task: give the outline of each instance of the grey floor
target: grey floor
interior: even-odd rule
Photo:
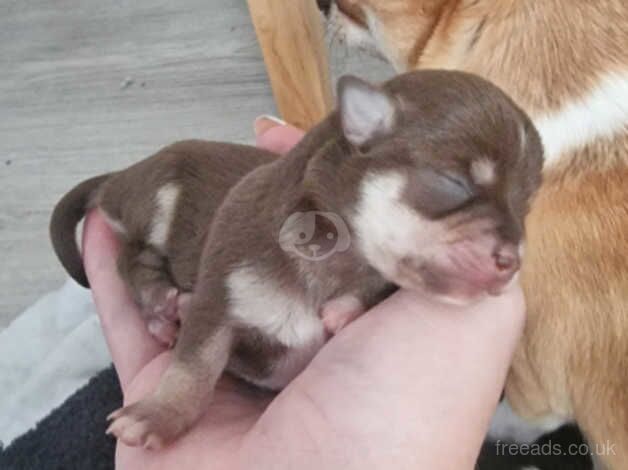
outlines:
[[[243,142],[252,142],[251,121],[259,114],[273,112],[274,107],[263,64],[244,0],[186,0],[182,1],[130,0],[0,0],[0,254],[0,330],[8,324],[16,315],[44,293],[59,286],[66,277],[53,255],[47,236],[47,224],[53,204],[65,192],[84,178],[128,165],[152,153],[161,146],[182,138],[204,138]],[[391,75],[389,67],[374,59],[336,47],[332,55],[334,77],[346,71],[377,79]]]

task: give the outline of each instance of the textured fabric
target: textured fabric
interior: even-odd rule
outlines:
[[[535,470],[593,470],[592,460],[587,456],[579,455],[579,452],[586,451],[583,438],[578,429],[572,426],[566,426],[553,433],[544,436],[529,448],[522,446],[516,446],[513,453],[508,452],[508,446],[499,446],[493,443],[486,443],[479,458],[477,470],[514,470],[518,469]]]
[[[35,429],[14,440],[12,444],[0,454],[0,469],[5,470],[109,470],[114,468],[115,439],[104,434],[107,426],[106,416],[122,404],[121,390],[114,369],[110,367],[89,381],[89,383],[73,395],[67,401],[39,423]]]
[[[81,287],[72,280],[68,280],[63,287],[44,296],[20,315],[4,330],[0,332],[0,440],[8,446],[13,439],[32,428],[55,408],[59,406],[90,379],[109,365],[111,360],[94,307],[90,291]]]

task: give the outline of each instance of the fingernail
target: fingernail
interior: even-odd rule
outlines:
[[[281,126],[285,126],[287,123],[279,118],[269,115],[263,115],[257,117],[254,122],[254,132],[256,136],[262,135],[269,130],[274,127]]]

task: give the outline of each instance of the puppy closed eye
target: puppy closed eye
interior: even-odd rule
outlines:
[[[425,169],[420,171],[414,181],[414,188],[408,188],[411,193],[411,201],[417,205],[417,209],[426,215],[433,217],[438,217],[443,216],[464,206],[471,201],[472,201],[476,194],[472,185],[464,176],[451,172],[441,172],[431,169]]]

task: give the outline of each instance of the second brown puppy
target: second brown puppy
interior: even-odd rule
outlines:
[[[254,169],[275,159],[276,155],[250,146],[197,140],[188,140],[169,145],[150,157],[122,171],[101,175],[82,182],[64,196],[56,206],[50,224],[51,239],[56,253],[68,273],[81,285],[89,287],[76,239],[76,227],[89,208],[99,207],[120,240],[121,252],[118,258],[118,270],[145,318],[150,332],[161,342],[170,345],[174,344],[178,328],[179,312],[187,300],[195,284],[200,255],[213,216],[229,191],[241,178]]]

